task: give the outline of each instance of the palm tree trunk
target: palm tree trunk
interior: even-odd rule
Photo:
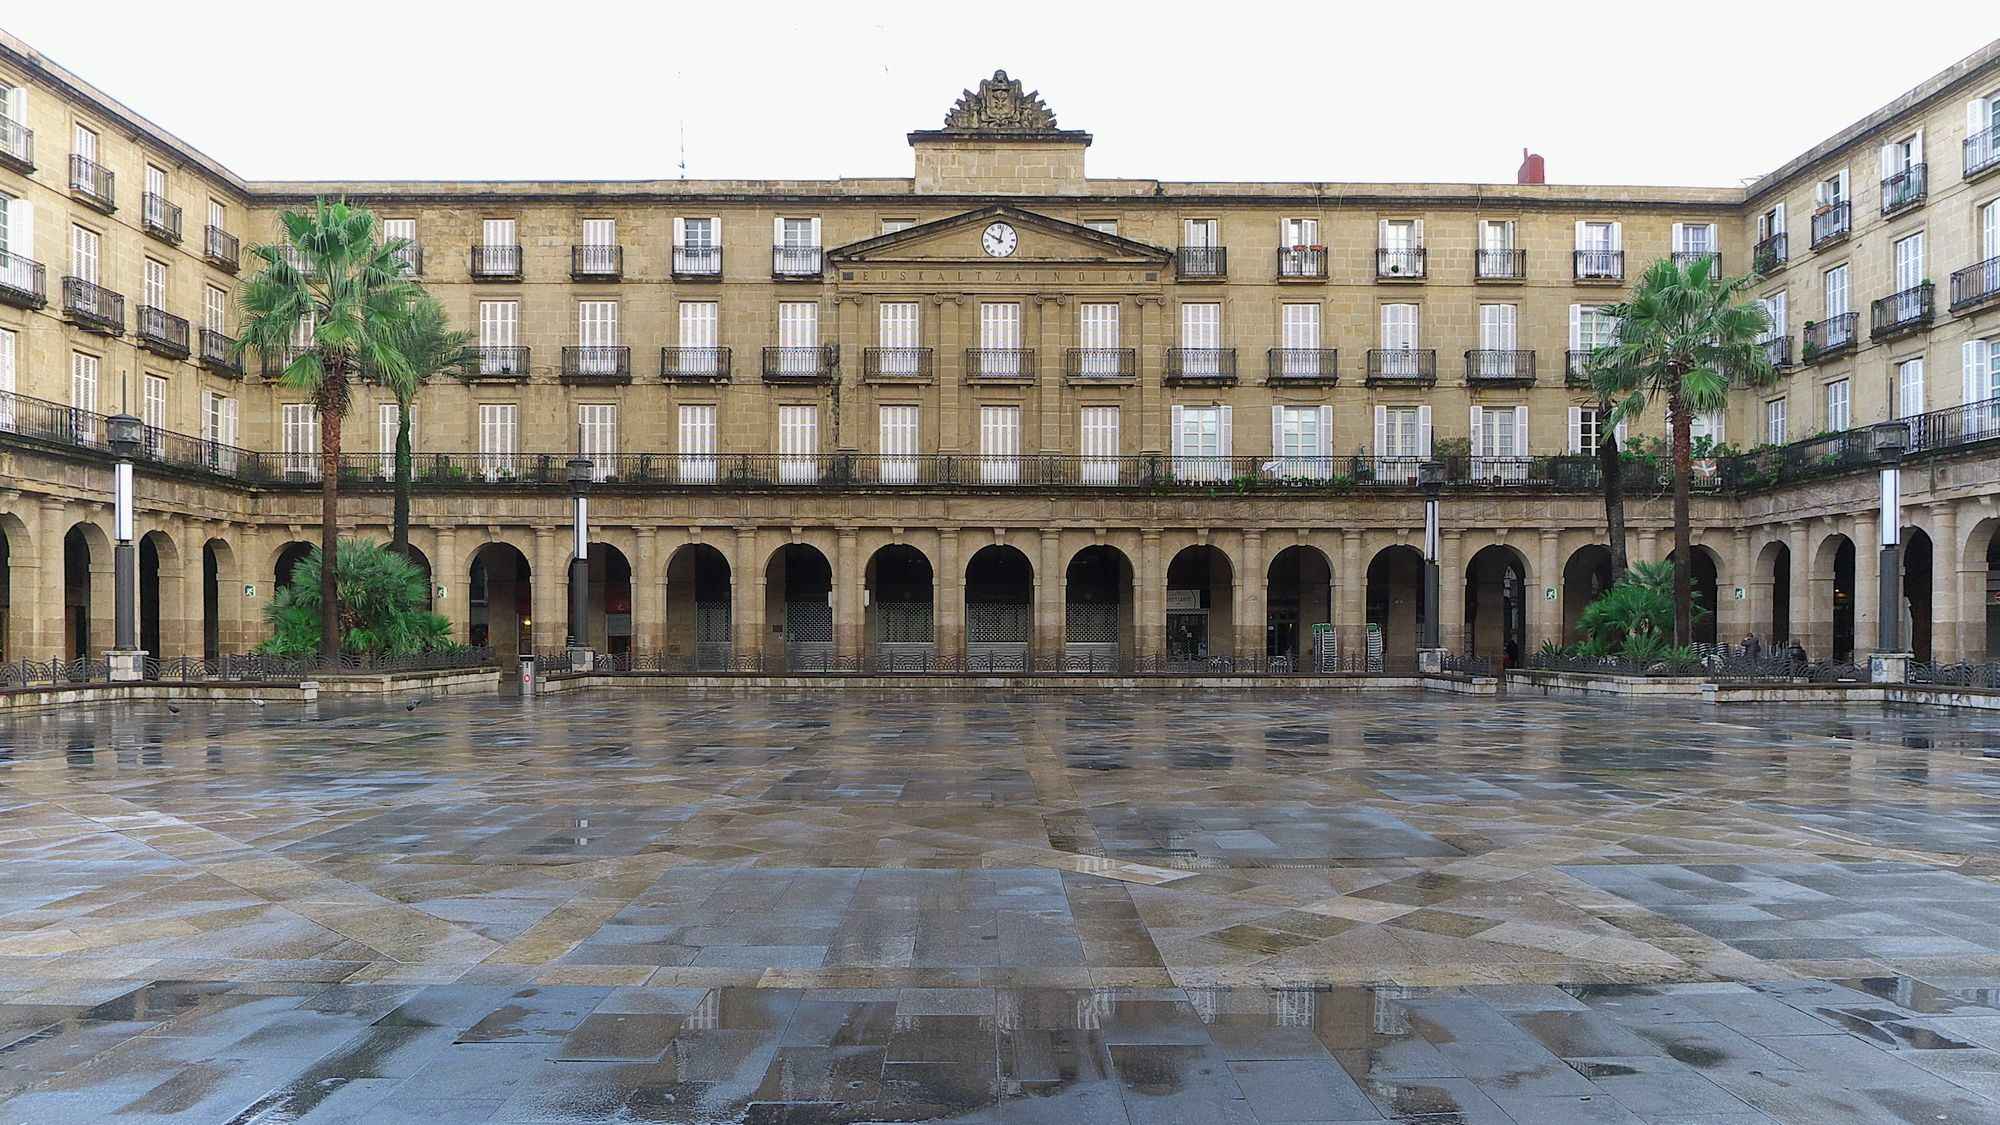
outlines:
[[[341,644],[337,577],[338,495],[342,441],[343,406],[334,395],[322,394],[320,414],[322,507],[320,590],[322,609],[321,652],[329,657],[339,654]],[[330,384],[336,377],[331,371],[325,377]]]
[[[1692,643],[1693,610],[1691,580],[1692,555],[1690,497],[1691,459],[1691,419],[1686,401],[1677,389],[1669,394],[1668,407],[1671,436],[1674,537],[1673,565],[1674,581],[1675,645],[1684,646]],[[1677,388],[1682,373],[1674,372],[1671,376]]]
[[[1606,517],[1610,556],[1611,584],[1615,584],[1624,577],[1628,569],[1624,499],[1622,483],[1622,462],[1615,432],[1610,423],[1611,410],[1608,403],[1601,403],[1596,409],[1599,438],[1597,451]]]
[[[410,403],[400,397],[397,402],[398,414],[398,427],[395,452],[395,487],[393,507],[392,551],[409,558],[409,531],[412,479],[411,416]]]

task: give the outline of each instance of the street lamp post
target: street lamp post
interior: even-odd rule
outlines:
[[[589,532],[587,491],[593,480],[593,463],[580,454],[566,462],[566,480],[573,496],[574,513],[573,518],[574,544],[569,573],[570,595],[570,626],[567,642],[571,671],[590,671],[594,665],[588,633],[589,593]]]
[[[1909,423],[1897,420],[1878,423],[1870,429],[1870,449],[1880,468],[1878,631],[1876,649],[1870,660],[1870,679],[1875,682],[1904,682],[1911,657],[1901,629],[1900,462],[1909,445]]]
[[[1443,655],[1440,643],[1440,565],[1439,497],[1443,480],[1443,464],[1427,459],[1418,466],[1418,481],[1425,499],[1424,556],[1421,623],[1418,658],[1420,672],[1438,674],[1443,672]]]
[[[133,464],[142,443],[144,421],[125,412],[107,418],[107,435],[116,459],[114,466],[114,648],[107,654],[108,678],[113,681],[130,682],[143,679],[145,651],[140,650],[137,629],[137,556],[135,533]]]

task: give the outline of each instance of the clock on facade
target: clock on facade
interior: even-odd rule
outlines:
[[[989,256],[1004,257],[1012,255],[1017,247],[1017,234],[1012,226],[1004,222],[995,222],[986,227],[982,236],[982,247]]]

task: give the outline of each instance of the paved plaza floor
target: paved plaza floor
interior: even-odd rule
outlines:
[[[1268,692],[872,695],[833,690],[770,696],[649,691],[388,704],[120,706],[0,717],[0,1125],[76,1122],[1281,1122],[2000,1122],[2000,715]]]

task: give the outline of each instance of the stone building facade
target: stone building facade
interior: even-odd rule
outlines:
[[[146,648],[172,656],[242,650],[259,636],[262,605],[316,530],[316,424],[298,395],[268,377],[286,357],[231,361],[235,285],[282,209],[334,194],[366,204],[412,245],[411,267],[481,344],[479,376],[427,387],[417,405],[416,540],[459,635],[512,649],[563,644],[571,512],[560,463],[581,450],[595,467],[592,643],[718,665],[747,658],[843,663],[1168,660],[1185,667],[1347,660],[1365,652],[1372,624],[1393,661],[1413,649],[1421,540],[1417,463],[1447,457],[1441,625],[1445,645],[1493,656],[1565,636],[1605,573],[1603,510],[1587,479],[1592,413],[1569,368],[1609,327],[1595,314],[1661,255],[1714,255],[1772,305],[1782,380],[1701,424],[1710,441],[1745,450],[1910,416],[1929,444],[1905,473],[1911,626],[1923,658],[1983,659],[1993,652],[1994,466],[1985,408],[2000,387],[2000,44],[1991,45],[1748,187],[1701,189],[1508,184],[1182,183],[1086,177],[1089,134],[1061,127],[1040,97],[1000,72],[963,93],[940,128],[913,132],[909,179],[596,183],[248,183],[18,41],[0,35],[0,250],[0,510],[6,659],[92,653],[110,643],[108,483],[99,416],[127,408],[153,427],[141,479]],[[1800,636],[1815,656],[1868,650],[1875,616],[1873,474],[1832,455],[1834,472],[1731,478],[1696,500],[1698,567],[1716,638]],[[391,404],[364,386],[348,419],[347,516],[358,535],[386,535]],[[1665,498],[1644,490],[1630,499],[1634,558],[1661,557],[1671,539]]]

